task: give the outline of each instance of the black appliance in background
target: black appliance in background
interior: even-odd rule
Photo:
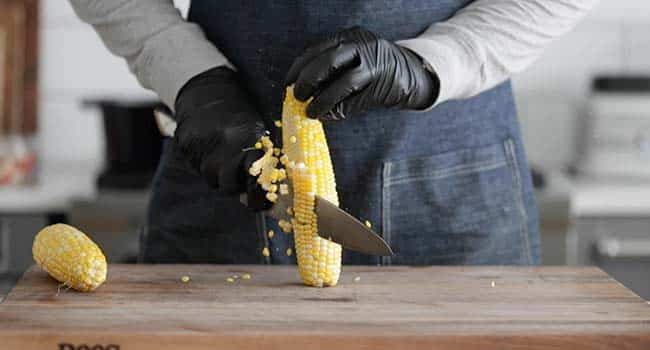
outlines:
[[[89,100],[84,102],[84,105],[98,107],[102,112],[106,143],[106,156],[105,168],[97,179],[98,189],[134,190],[146,188],[150,185],[162,151],[162,138],[160,134],[153,115],[153,110],[163,104],[156,101],[99,100]]]

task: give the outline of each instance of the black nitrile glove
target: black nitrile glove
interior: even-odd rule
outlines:
[[[305,101],[310,97],[315,97],[306,110],[310,117],[324,119],[339,119],[357,112],[379,108],[424,109],[432,105],[438,96],[439,84],[437,76],[430,70],[426,69],[422,59],[410,50],[378,37],[374,33],[358,27],[341,31],[328,39],[308,48],[303,55],[296,59],[287,76],[288,85],[295,83],[294,94],[298,100]]]
[[[267,209],[271,204],[265,199],[263,190],[256,185],[256,179],[247,173],[251,164],[263,155],[263,151],[254,149],[254,145],[264,133],[263,119],[251,103],[246,92],[241,87],[233,70],[223,67],[218,67],[199,74],[190,80],[180,91],[175,102],[176,117],[178,125],[175,134],[175,141],[188,156],[192,164],[202,175],[210,186],[229,196],[244,192],[248,193],[248,207],[254,210]]]

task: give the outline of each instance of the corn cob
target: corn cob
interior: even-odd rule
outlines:
[[[336,285],[340,274],[341,264],[341,246],[331,241],[321,238],[318,234],[317,215],[315,211],[315,194],[337,205],[338,199],[333,169],[328,147],[322,124],[318,120],[307,118],[305,110],[308,102],[301,102],[295,99],[293,92],[293,87],[288,87],[286,93],[282,112],[283,144],[283,150],[288,159],[287,166],[288,179],[292,181],[294,201],[292,226],[300,276],[305,284],[319,287]]]
[[[92,291],[105,281],[107,272],[107,262],[100,248],[82,232],[71,226],[63,224],[56,224],[44,228],[35,237],[32,249],[33,257],[37,264],[56,280],[78,291]]]

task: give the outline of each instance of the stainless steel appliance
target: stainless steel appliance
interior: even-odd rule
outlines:
[[[650,301],[650,76],[603,76],[595,79],[587,113],[583,122],[581,147],[578,157],[577,175],[571,193],[571,226],[567,248],[567,261],[571,264],[597,265],[644,298]]]
[[[580,147],[578,155],[577,169],[581,177],[596,179],[641,179],[650,180],[650,77],[634,76],[602,76],[594,79],[586,113],[582,122]]]

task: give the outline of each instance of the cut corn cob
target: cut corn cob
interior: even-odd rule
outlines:
[[[32,249],[33,257],[37,264],[47,272],[55,279],[78,291],[91,291],[101,285],[106,279],[107,269],[106,259],[98,246],[82,232],[71,226],[63,224],[56,224],[44,228],[35,237]]]
[[[283,150],[289,161],[287,165],[288,179],[292,181],[294,202],[293,210],[294,216],[292,223],[300,276],[305,284],[319,287],[336,285],[340,274],[342,246],[322,238],[318,235],[317,215],[315,211],[315,194],[337,205],[338,199],[333,169],[323,128],[320,121],[308,118],[305,111],[308,102],[301,102],[295,99],[293,92],[293,87],[287,87],[283,108],[282,122],[283,130]]]

